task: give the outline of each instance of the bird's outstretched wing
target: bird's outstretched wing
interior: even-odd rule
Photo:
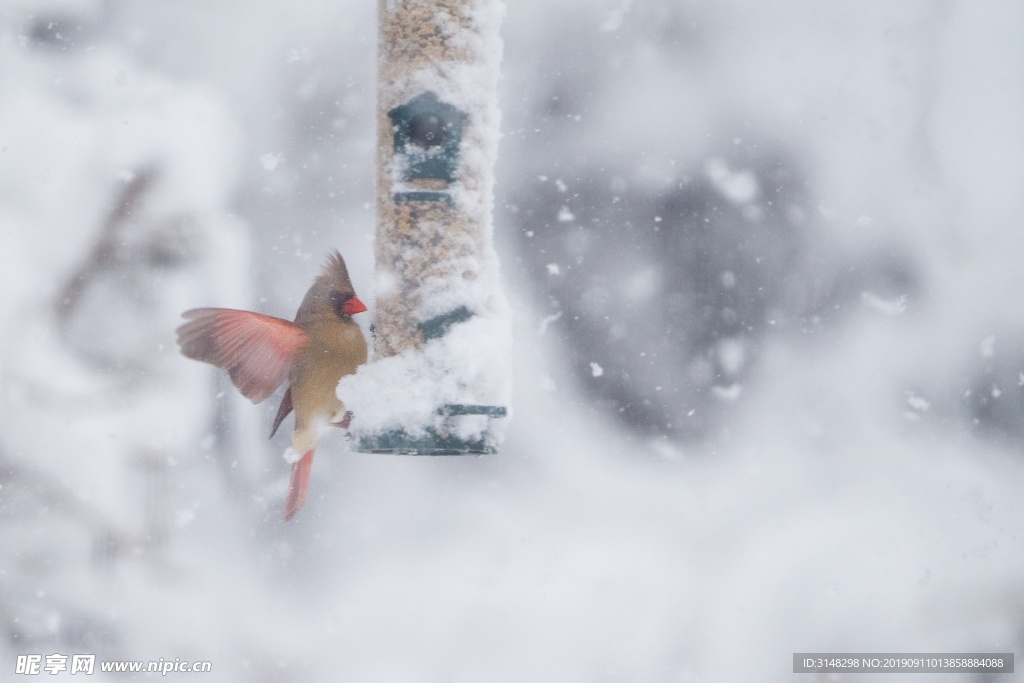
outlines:
[[[177,328],[178,342],[182,352],[187,357],[210,363],[227,371],[232,381],[242,394],[255,403],[261,402],[273,393],[287,377],[296,353],[307,344],[307,336],[305,331],[287,320],[245,311],[220,308],[200,308],[187,311],[182,316],[189,321]]]

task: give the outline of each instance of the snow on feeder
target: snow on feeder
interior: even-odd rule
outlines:
[[[495,0],[380,0],[379,17],[376,273],[376,315],[372,361],[341,381],[337,392],[353,415],[351,429],[358,451],[431,455],[495,453],[501,441],[510,393],[511,333],[509,309],[501,288],[492,231],[493,170],[498,134],[496,83],[501,50],[499,30],[503,7]]]

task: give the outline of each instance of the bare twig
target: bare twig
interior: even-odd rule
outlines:
[[[73,273],[63,288],[55,304],[56,317],[62,323],[66,322],[73,312],[91,279],[113,264],[122,230],[136,211],[145,193],[149,191],[157,175],[154,167],[140,169],[123,186],[109,214],[101,227],[96,243],[87,258]]]

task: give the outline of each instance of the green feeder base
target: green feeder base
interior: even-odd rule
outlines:
[[[396,430],[360,437],[356,451],[368,453],[382,453],[408,455],[472,455],[497,453],[497,448],[486,433],[482,439],[468,440],[457,437],[453,434],[429,428],[423,434],[415,437],[403,430]],[[437,412],[444,416],[475,415],[485,415],[491,417],[503,417],[507,415],[507,409],[501,406],[471,405],[445,405]]]

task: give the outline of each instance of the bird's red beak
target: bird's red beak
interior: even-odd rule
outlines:
[[[350,315],[364,312],[368,310],[365,304],[356,296],[353,296],[345,302],[342,309],[345,313]]]

